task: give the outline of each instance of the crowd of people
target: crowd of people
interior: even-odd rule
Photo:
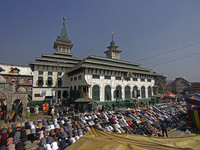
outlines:
[[[34,122],[31,121],[22,123],[12,124],[12,126],[6,125],[0,128],[1,144],[0,150],[21,150],[25,149],[36,150],[63,150],[69,146],[74,143],[92,128],[105,132],[126,133],[131,134],[135,134],[147,136],[164,136],[164,132],[167,137],[167,131],[177,127],[180,121],[187,119],[186,107],[184,103],[174,103],[172,104],[161,104],[144,108],[128,109],[124,110],[106,111],[75,115],[70,115],[62,114],[58,117],[53,116],[52,119],[44,119],[38,120]],[[159,134],[162,130],[163,135]]]

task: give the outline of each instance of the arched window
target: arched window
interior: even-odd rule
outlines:
[[[152,95],[152,89],[149,85],[148,90],[148,97],[151,97]]]
[[[132,93],[132,97],[137,98],[138,96],[137,97],[138,93],[137,95],[138,90],[137,86],[134,86],[133,89]]]
[[[131,98],[130,93],[130,88],[131,87],[127,86],[125,88],[125,99],[127,99]]]
[[[114,96],[115,94],[115,98],[120,98],[121,100],[122,96],[122,93],[121,86],[118,85],[116,88],[115,92]]]
[[[98,85],[94,85],[92,89],[92,99],[96,100],[100,100],[100,89]]]
[[[111,88],[108,84],[106,87],[105,85],[105,100],[111,100]]]
[[[145,87],[143,85],[141,88],[141,94],[142,98],[145,98],[146,97],[145,92]]]

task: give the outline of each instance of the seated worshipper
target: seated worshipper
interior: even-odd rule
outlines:
[[[44,146],[45,150],[52,150],[51,145],[49,144],[45,144]]]
[[[50,132],[51,128],[51,126],[49,124],[46,129],[47,132]]]
[[[8,133],[8,137],[13,137],[13,139],[15,134],[12,129],[13,128],[10,128]]]
[[[71,144],[72,144],[69,138],[68,140],[67,138],[66,142],[69,147]]]
[[[53,124],[58,124],[58,119],[56,118],[53,119]]]
[[[8,127],[6,126],[4,126],[1,132],[1,134],[7,133],[8,131]]]
[[[25,128],[27,129],[31,129],[31,127],[29,123],[30,122],[25,122]]]
[[[26,135],[26,131],[25,130],[21,130],[21,141],[24,142],[28,140],[28,136]]]
[[[58,124],[55,125],[51,124],[50,126],[51,130],[55,130],[53,129],[58,128],[60,127],[56,126]]]
[[[66,132],[64,132],[61,134],[61,138],[64,140],[66,140],[68,136]]]
[[[59,124],[55,124],[55,128],[56,128],[60,129],[60,125]]]
[[[8,148],[5,147],[5,150],[6,150],[8,149],[9,150],[15,150],[15,144],[11,144],[6,147]],[[0,149],[2,150],[4,150],[4,149],[1,149],[1,146]]]
[[[68,145],[65,140],[61,140],[60,142],[59,140],[59,148],[62,150],[63,150],[68,147]]]
[[[51,136],[47,136],[46,138],[46,142],[49,144],[53,143],[55,141]]]
[[[78,134],[78,130],[73,129],[72,134],[73,132],[73,136],[79,135]]]
[[[32,142],[28,140],[29,141],[24,142],[24,148],[27,150],[27,149],[31,149],[32,147]]]
[[[39,131],[39,135],[38,139],[40,140],[44,137],[43,130],[41,130]]]
[[[40,141],[39,145],[42,146],[46,145],[47,144],[46,137],[43,137]]]
[[[69,139],[72,144],[76,142],[76,141],[74,137],[70,137]]]
[[[21,134],[18,130],[17,132],[15,132],[14,140],[14,144],[17,144],[20,140]]]
[[[16,150],[23,150],[24,149],[24,145],[23,142],[19,141],[16,145]]]
[[[58,140],[62,139],[62,135],[59,131],[57,134],[56,132],[56,140]]]
[[[83,136],[83,133],[81,129],[78,129],[78,134],[79,136]]]
[[[57,128],[54,130],[56,134],[59,133],[60,133],[60,129]]]
[[[52,150],[58,150],[59,148],[57,142],[52,142],[51,145]]]
[[[75,135],[75,140],[77,141],[80,137],[77,135],[76,137]]]
[[[3,133],[1,137],[1,145],[3,146],[7,146],[7,133]]]
[[[54,130],[52,130],[54,129],[50,130],[50,136],[53,138],[57,137],[56,136],[56,134]]]
[[[28,140],[30,140],[32,142],[36,140],[36,133],[32,133],[28,135]]]
[[[7,146],[10,146],[8,145],[13,144],[13,138],[11,137],[12,138],[8,138],[7,141]]]

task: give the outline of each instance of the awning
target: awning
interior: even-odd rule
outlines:
[[[176,95],[170,92],[167,93],[168,96],[175,97]]]

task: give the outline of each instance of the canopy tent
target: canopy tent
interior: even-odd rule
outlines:
[[[160,149],[164,150],[189,149],[197,150],[200,146],[200,136],[183,137],[179,138],[166,138],[152,137],[148,137],[137,135],[124,134],[110,133],[106,133],[93,129],[92,129],[87,133],[75,143],[70,146],[64,150],[75,150],[73,149],[80,150],[94,149],[97,150],[136,150],[134,149],[141,150],[155,150]]]
[[[176,96],[176,95],[170,92],[168,92],[167,95],[173,98]]]
[[[189,118],[192,122],[195,128],[199,130],[200,132],[200,96],[198,95],[192,95],[194,96],[186,97],[186,101],[187,105],[188,113]],[[191,106],[193,105],[194,107]]]

